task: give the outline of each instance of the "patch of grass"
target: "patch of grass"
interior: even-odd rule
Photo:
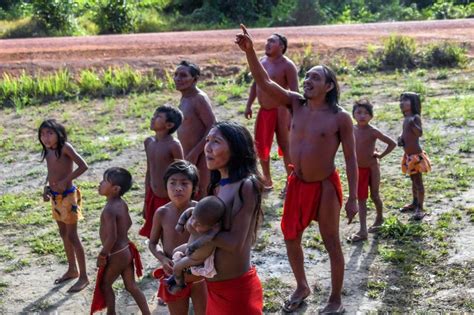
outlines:
[[[284,291],[289,288],[288,284],[282,282],[279,278],[275,277],[271,277],[262,284],[263,288],[264,300],[264,305],[263,312],[279,312],[281,309],[281,301],[286,297]]]
[[[0,196],[0,209],[3,209],[0,212],[0,222],[4,223],[17,221],[26,211],[35,205],[30,195],[24,194],[11,194],[7,193]]]
[[[254,250],[259,252],[264,250],[270,243],[270,233],[267,231],[263,232],[262,232],[258,238],[258,239],[254,247]]]
[[[434,119],[446,121],[449,125],[459,127],[466,126],[468,122],[474,120],[474,106],[471,105],[474,103],[474,95],[457,95],[453,97],[445,97],[429,98],[423,105],[423,115]]]
[[[4,270],[6,273],[10,273],[23,269],[23,267],[30,266],[30,262],[29,260],[25,258],[18,259],[20,260],[15,261],[4,269]]]
[[[0,260],[4,261],[13,260],[11,259],[15,258],[15,254],[9,249],[5,247],[0,247]]]
[[[387,283],[383,281],[368,281],[367,284],[367,288],[368,292],[367,293],[369,297],[369,298],[376,299],[380,297],[383,293],[386,287],[387,287]]]
[[[311,233],[310,237],[304,240],[305,248],[309,248],[316,249],[323,252],[326,251],[320,234],[318,233]]]
[[[63,244],[59,235],[57,229],[54,229],[42,234],[29,238],[28,241],[29,246],[30,246],[35,254],[42,255],[47,255],[52,254],[61,259],[65,259]]]
[[[406,240],[410,240],[413,238],[420,238],[426,235],[426,231],[429,229],[426,223],[422,223],[418,224],[414,223],[402,223],[399,218],[393,215],[390,215],[386,217],[384,222],[381,227],[380,231],[380,235],[384,238],[395,239],[401,241]]]

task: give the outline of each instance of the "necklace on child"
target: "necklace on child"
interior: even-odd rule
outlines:
[[[231,183],[231,182],[230,178],[222,178],[221,180],[220,178],[219,185],[220,186],[224,186]]]

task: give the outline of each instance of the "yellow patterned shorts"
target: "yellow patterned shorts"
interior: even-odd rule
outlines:
[[[53,219],[57,221],[62,222],[66,224],[72,224],[76,223],[83,218],[81,211],[82,201],[80,190],[74,186],[62,193],[58,193],[50,190],[51,195],[52,215]]]
[[[408,155],[404,154],[401,165],[402,171],[405,174],[411,175],[419,173],[426,173],[431,171],[431,163],[426,153],[424,151],[421,153]]]

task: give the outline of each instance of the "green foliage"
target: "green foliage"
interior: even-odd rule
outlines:
[[[115,34],[133,32],[135,28],[136,12],[135,7],[132,1],[122,0],[100,0],[97,5],[95,18],[94,21],[99,26],[100,34]]]
[[[74,0],[32,0],[33,15],[34,19],[38,20],[46,29],[53,34],[71,34],[75,28],[74,11],[76,4]]]
[[[423,223],[422,224],[406,223],[408,224],[403,223],[395,216],[389,215],[385,220],[380,230],[380,235],[384,238],[390,238],[398,240],[409,238],[416,238],[422,237],[426,233],[427,229],[427,225]]]
[[[416,45],[414,39],[406,36],[393,35],[384,41],[384,47],[381,60],[382,62],[382,66],[387,69],[395,69],[412,68],[415,66],[416,52]]]
[[[429,45],[423,55],[423,62],[426,67],[457,67],[464,66],[467,62],[467,50],[464,48],[454,43],[444,42]]]

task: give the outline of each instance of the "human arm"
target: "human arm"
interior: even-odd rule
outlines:
[[[151,137],[148,137],[144,142],[144,148],[146,155],[146,169],[144,187],[145,185],[145,200],[147,200],[147,194],[149,194],[150,190],[150,173],[149,162],[148,158],[147,151],[148,144],[152,141]],[[145,218],[146,207],[146,203],[144,203],[142,211],[142,217]]]
[[[196,165],[198,161],[199,156],[203,153],[206,141],[206,137],[212,127],[215,123],[216,119],[211,106],[210,101],[207,96],[200,95],[199,100],[199,104],[195,105],[196,111],[196,118],[200,120],[205,127],[204,135],[202,138],[187,155],[185,158],[188,161]]]
[[[171,148],[171,153],[173,157],[174,160],[183,159],[184,159],[184,155],[182,147],[179,141],[174,141],[174,142]]]
[[[252,108],[251,110],[252,105],[255,100],[257,95],[256,90],[256,84],[257,83],[253,82],[250,88],[249,95],[249,97],[247,101],[246,109],[244,114],[246,119],[248,119],[252,118]]]
[[[190,244],[189,242],[186,250],[186,255],[189,256],[193,254],[196,250],[210,243],[221,229],[220,224],[221,223],[218,223],[212,227],[209,231],[200,236]]]
[[[375,130],[374,128],[376,140],[377,139],[383,142],[387,145],[386,149],[381,153],[375,152],[373,156],[378,159],[381,159],[390,153],[396,147],[396,143],[392,138],[387,135],[376,129]]]
[[[357,161],[355,147],[355,141],[352,122],[350,115],[346,112],[339,112],[338,121],[341,141],[346,165],[346,171],[349,189],[349,196],[345,206],[345,209],[348,220],[349,225],[358,211],[357,198],[356,199],[358,178]]]
[[[194,207],[191,207],[183,212],[179,218],[175,228],[176,231],[181,233],[184,232],[184,228],[187,221],[191,216],[194,209]]]
[[[422,124],[421,119],[419,115],[414,115],[410,120],[410,127],[412,131],[417,137],[421,137],[423,133],[422,128]]]
[[[84,159],[82,158],[68,142],[63,145],[62,154],[69,157],[77,166],[77,168],[67,176],[63,179],[55,183],[50,183],[55,191],[62,192],[66,190],[68,185],[75,179],[84,173],[88,168],[88,166]]]
[[[299,91],[298,84],[299,86],[298,76],[298,72],[296,67],[294,63],[290,61],[289,62],[286,69],[286,75],[289,89],[292,91],[297,92]]]
[[[159,208],[155,213],[153,217],[153,221],[152,228],[148,245],[149,249],[153,256],[154,256],[159,260],[163,267],[164,272],[168,275],[172,274],[173,270],[173,263],[171,259],[167,256],[163,249],[158,244],[160,239],[163,232],[162,225],[162,216],[165,212]]]
[[[279,103],[288,107],[291,107],[292,96],[291,92],[285,89],[270,79],[268,74],[258,59],[254,49],[252,40],[245,26],[241,23],[241,28],[243,33],[236,35],[235,43],[237,43],[240,49],[245,52],[249,67],[256,84],[265,93],[272,96],[275,100],[275,103]]]
[[[111,208],[106,207],[102,213],[101,222],[101,235],[106,236],[103,240],[102,248],[97,258],[97,267],[105,266],[107,262],[107,258],[116,242],[117,236],[117,229],[116,216]]]

